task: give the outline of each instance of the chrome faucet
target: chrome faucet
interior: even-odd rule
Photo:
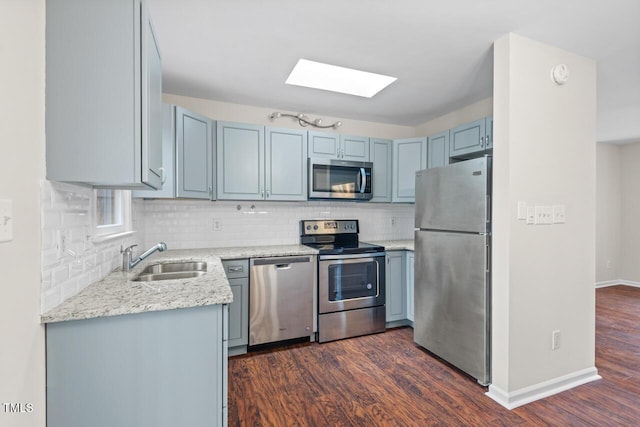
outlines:
[[[128,247],[124,249],[121,248],[121,253],[123,254],[122,265],[122,271],[128,271],[132,268],[155,252],[158,251],[167,251],[167,244],[163,242],[159,242],[159,243],[147,250],[134,260],[132,260],[132,252],[134,247],[139,246],[135,244]]]

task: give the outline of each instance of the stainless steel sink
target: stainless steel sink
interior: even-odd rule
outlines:
[[[184,279],[198,277],[204,275],[207,269],[207,263],[199,261],[186,261],[184,262],[174,262],[153,264],[145,267],[133,281],[148,281],[171,280]]]
[[[207,271],[207,262],[191,261],[186,261],[184,262],[179,262],[159,263],[150,265],[144,268],[140,274],[156,274],[160,273],[183,272],[187,271],[191,272],[196,271]]]
[[[170,280],[192,278],[201,276],[206,273],[203,271],[182,271],[180,272],[154,273],[142,273],[136,277],[133,281],[147,281]]]

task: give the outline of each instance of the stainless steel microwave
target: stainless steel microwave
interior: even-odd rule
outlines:
[[[309,175],[308,183],[309,187],[308,195],[309,199],[335,199],[364,201],[372,199],[372,171],[373,163],[369,162],[352,161],[318,158],[309,158],[309,163],[308,167]]]

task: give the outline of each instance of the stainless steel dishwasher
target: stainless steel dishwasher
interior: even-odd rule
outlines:
[[[256,258],[250,260],[250,285],[249,308],[250,312],[249,331],[249,346],[309,336],[313,335],[313,297],[315,268],[315,257],[309,256],[293,256],[290,257]]]

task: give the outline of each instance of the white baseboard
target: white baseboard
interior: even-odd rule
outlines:
[[[623,285],[635,287],[640,287],[640,282],[628,281],[630,280],[617,279],[619,280],[614,280],[598,282],[595,285],[596,288],[600,288],[618,285]]]
[[[589,382],[601,379],[597,372],[597,368],[589,368],[559,377],[518,390],[509,393],[492,384],[489,389],[486,395],[494,400],[506,408],[510,410],[526,404],[570,389]]]

